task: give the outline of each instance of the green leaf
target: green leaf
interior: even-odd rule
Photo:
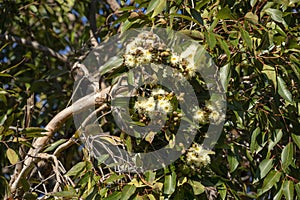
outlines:
[[[257,138],[257,137],[261,132],[260,127],[257,127],[253,132],[251,136],[251,138],[250,149],[251,153],[258,152],[259,150],[259,145],[256,138]]]
[[[201,25],[204,25],[203,20],[199,12],[192,8],[190,9],[192,17],[198,21]]]
[[[221,185],[217,187],[219,193],[222,200],[225,200],[226,199],[227,189],[225,184],[223,182]]]
[[[207,42],[211,50],[212,49],[215,47],[216,43],[216,38],[214,33],[212,32],[205,32],[204,34]]]
[[[75,190],[70,190],[72,191],[63,191],[51,193],[51,196],[60,197],[69,198],[76,197],[78,196]]]
[[[262,186],[261,190],[259,190],[258,194],[259,196],[268,191],[279,181],[282,174],[282,173],[278,171],[272,170],[266,177],[263,182],[263,186]]]
[[[278,91],[279,95],[289,102],[291,103],[293,102],[292,97],[292,95],[290,91],[289,91],[285,82],[280,76],[277,77],[278,85]]]
[[[281,129],[276,129],[274,135],[274,139],[273,137],[269,143],[268,147],[268,151],[271,151],[276,144],[280,141],[283,135],[283,133]]]
[[[298,197],[300,197],[300,183],[298,183],[295,185],[295,189]]]
[[[282,23],[284,22],[284,20],[282,16],[282,12],[280,10],[271,8],[269,8],[265,10],[266,13],[271,16],[272,19],[277,22]]]
[[[278,191],[276,195],[274,196],[273,200],[282,200],[282,196],[283,192],[282,189],[282,185],[281,187]]]
[[[227,89],[230,79],[231,76],[230,63],[227,63],[227,64],[221,67],[220,70],[220,77],[221,83],[224,89],[224,91],[227,91]]]
[[[133,185],[126,185],[122,190],[121,200],[127,200],[135,193],[136,189],[137,188]]]
[[[99,68],[99,70],[101,74],[102,75],[108,72],[112,72],[114,69],[118,68],[122,65],[123,61],[123,58],[116,56],[114,56],[110,58],[104,65]]]
[[[241,36],[242,38],[245,43],[250,50],[254,49],[253,48],[253,46],[249,33],[241,27],[240,26]]]
[[[260,180],[266,176],[273,167],[273,159],[265,159],[259,164],[258,169],[256,172],[255,177],[253,181],[253,184],[257,183]]]
[[[294,185],[293,181],[289,180],[285,180],[283,183],[283,194],[287,200],[294,200]]]
[[[119,200],[121,198],[122,194],[121,192],[117,191],[116,190],[113,194],[103,199],[104,200]]]
[[[282,164],[283,169],[286,169],[291,163],[292,165],[293,159],[293,143],[290,143],[286,145],[283,150],[281,154],[281,158]]]
[[[164,194],[169,194],[169,195],[173,193],[174,193],[176,185],[176,173],[174,172],[173,171],[171,175],[167,175],[165,176],[164,187]]]
[[[226,54],[228,58],[229,59],[231,55],[228,44],[227,43],[224,39],[217,38],[217,40],[221,48],[223,49]]]
[[[151,17],[153,18],[159,14],[166,8],[166,4],[167,0],[159,0],[159,2],[157,6],[155,8],[153,13]]]
[[[201,183],[201,182],[193,180],[189,180],[188,182],[193,189],[194,195],[198,195],[203,193],[204,191],[205,193],[205,188]]]
[[[112,174],[109,178],[104,181],[104,183],[113,183],[113,182],[121,179],[124,178],[124,175],[120,174],[122,175],[118,175],[114,173],[115,174]]]
[[[234,153],[229,153],[227,157],[228,163],[229,163],[230,173],[234,172],[238,166],[239,164],[239,162],[236,156],[234,155],[232,154]]]
[[[146,10],[146,14],[148,14],[154,10],[158,5],[160,0],[151,0]]]
[[[234,19],[234,16],[233,16],[231,11],[229,7],[227,6],[223,8],[217,13],[216,17],[219,19]]]
[[[154,194],[149,194],[146,196],[150,199],[148,200],[156,200],[156,198],[152,195]]]
[[[275,90],[276,92],[277,86],[277,78],[275,68],[269,65],[264,64],[263,66],[262,73],[266,74],[266,75],[270,81],[271,80],[273,82]]]
[[[81,172],[83,171],[86,166],[87,163],[83,161],[84,162],[80,162],[75,165],[68,171],[66,175],[69,176],[75,176]]]
[[[253,12],[248,12],[247,14],[246,12],[245,18],[249,21],[256,24],[258,23],[258,16],[257,15],[252,13]]]
[[[61,139],[57,141],[51,144],[49,144],[51,145],[47,147],[44,151],[44,152],[48,152],[52,151],[58,147],[60,145],[66,142],[68,140],[66,139]]]
[[[295,135],[297,134],[292,133],[292,135],[291,135],[294,142],[295,142],[299,149],[300,149],[300,135]]]
[[[29,7],[32,12],[36,13],[38,10],[35,5],[30,5]]]
[[[18,154],[12,149],[10,148],[8,148],[6,152],[7,157],[10,162],[12,165],[16,164],[19,160]]]

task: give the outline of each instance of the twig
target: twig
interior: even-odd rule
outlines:
[[[32,41],[22,38],[5,34],[0,34],[0,40],[2,40],[14,42],[31,47],[35,49],[46,53],[54,57],[67,64],[68,64],[68,59],[66,56],[54,51],[54,50],[48,47],[42,45],[38,42],[36,41]]]
[[[78,113],[86,109],[95,105],[101,105],[105,102],[106,98],[106,94],[108,94],[110,90],[110,86],[100,92],[88,95],[80,99],[70,106],[66,108],[56,115],[48,124],[45,128],[48,132],[41,133],[45,136],[36,139],[33,143],[33,148],[30,149],[25,159],[23,167],[16,179],[11,185],[11,194],[14,195],[22,178],[27,176],[34,166],[33,167],[33,163],[38,161],[36,156],[46,145],[54,133],[63,125],[65,121],[71,117],[73,113]]]

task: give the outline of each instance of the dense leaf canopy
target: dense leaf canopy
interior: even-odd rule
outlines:
[[[0,2],[0,164],[0,198],[21,199],[52,199],[56,197],[66,199],[237,199],[300,199],[300,9],[299,0],[235,0],[138,0],[134,1],[98,0],[43,0],[39,1],[27,0],[5,0]],[[220,74],[220,82],[226,89],[227,107],[225,121],[220,138],[212,150],[207,152],[198,146],[205,136],[206,124],[200,127],[193,146],[173,163],[162,169],[148,171],[144,173],[131,173],[115,171],[107,167],[94,157],[79,139],[80,131],[74,125],[72,114],[68,109],[77,102],[72,102],[73,86],[82,72],[79,65],[97,45],[110,39],[113,35],[137,28],[145,27],[173,30],[189,37],[204,47],[213,60]],[[159,148],[172,140],[172,135],[180,114],[174,112],[168,116],[175,127],[167,126],[173,131],[163,131],[159,134],[149,135],[143,140],[136,140],[131,136],[117,129],[111,122],[112,116],[109,112],[110,105],[101,101],[98,106],[101,113],[105,115],[101,121],[103,130],[113,133],[113,138],[106,138],[108,142],[114,142],[130,151],[134,150],[143,151]],[[98,91],[105,90],[101,83],[107,87],[113,84],[116,76],[127,72],[125,64],[130,65],[129,59],[116,70],[105,71],[105,80],[99,83]],[[157,98],[162,101],[166,99],[175,105],[176,101],[170,92]],[[132,113],[134,119],[141,117],[140,113],[134,111],[143,108],[136,103]],[[192,162],[189,157],[196,150],[204,154]],[[144,114],[138,124],[146,125],[148,117]],[[191,84],[200,86],[202,79],[191,80]],[[199,100],[202,94],[196,90]],[[162,57],[171,53],[166,51]]]

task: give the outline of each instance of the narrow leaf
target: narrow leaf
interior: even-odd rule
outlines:
[[[259,164],[258,169],[256,172],[255,178],[254,179],[253,184],[257,182],[266,176],[273,167],[273,159],[266,159],[264,160]]]
[[[160,0],[151,0],[147,8],[146,14],[150,13],[152,11],[158,6]]]
[[[159,4],[157,6],[154,10],[153,15],[152,13],[152,18],[153,18],[162,12],[166,7],[166,2],[168,1],[164,0],[159,0]]]
[[[133,185],[126,185],[123,189],[122,191],[121,200],[128,200],[135,192],[136,191],[136,187]]]
[[[86,162],[80,162],[78,163],[71,168],[67,173],[66,175],[69,176],[74,176],[78,174],[79,172],[83,171],[86,165]]]
[[[176,185],[176,173],[174,172],[173,171],[171,175],[167,175],[165,176],[164,187],[164,194],[169,194],[169,195],[173,193],[174,193]]]
[[[282,173],[278,171],[272,170],[266,177],[263,182],[263,184],[262,188],[259,192],[259,196],[268,191],[279,181],[282,174]]]
[[[262,73],[266,74],[266,75],[270,81],[271,80],[273,82],[275,90],[277,89],[277,78],[275,68],[269,65],[264,64],[263,66]]]
[[[286,145],[283,150],[281,156],[281,158],[283,169],[286,169],[293,161],[293,143],[290,143]]]
[[[299,149],[300,149],[300,135],[295,135],[297,134],[292,133],[292,138],[294,142],[295,142]]]
[[[287,181],[284,181],[283,186],[283,194],[287,200],[294,200],[294,185],[293,181],[289,180],[285,180]]]
[[[199,12],[192,8],[190,9],[192,17],[198,21],[201,25],[205,25],[203,24],[203,20]]]
[[[277,77],[278,85],[278,91],[279,95],[289,102],[292,103],[293,99],[292,101],[292,95],[290,91],[289,91],[285,82],[280,76]]]

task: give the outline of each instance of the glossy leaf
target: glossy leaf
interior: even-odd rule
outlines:
[[[172,172],[172,174],[168,175],[165,176],[164,187],[164,194],[168,194],[169,195],[173,193],[174,193],[176,186],[176,180],[177,176],[175,172]]]
[[[253,184],[256,183],[267,175],[273,167],[274,163],[273,165],[273,159],[264,159],[259,165],[257,170],[256,173],[255,178],[254,176]]]
[[[126,185],[122,190],[122,194],[120,199],[123,200],[127,200],[135,193],[136,189],[137,188],[133,185]]]
[[[80,162],[75,165],[68,171],[66,175],[69,176],[75,176],[81,172],[83,171],[86,166],[86,162],[82,161],[84,162]]]
[[[258,194],[259,196],[268,191],[274,186],[278,183],[282,175],[282,173],[278,171],[272,170],[266,177],[263,182],[263,184],[261,190],[259,190]]]
[[[156,16],[162,12],[166,7],[166,5],[167,1],[165,0],[158,0],[159,3],[157,5],[154,9],[154,11],[152,15],[152,18]]]
[[[293,181],[289,180],[285,180],[283,183],[283,194],[287,200],[294,200],[294,185]]]
[[[287,86],[284,80],[279,76],[277,77],[278,87],[278,91],[279,95],[283,97],[286,100],[291,103],[293,102],[292,97],[292,95]]]
[[[293,159],[293,152],[294,154],[293,147],[293,143],[288,143],[284,148],[281,155],[281,158],[283,169],[286,169],[291,163],[292,165]]]

